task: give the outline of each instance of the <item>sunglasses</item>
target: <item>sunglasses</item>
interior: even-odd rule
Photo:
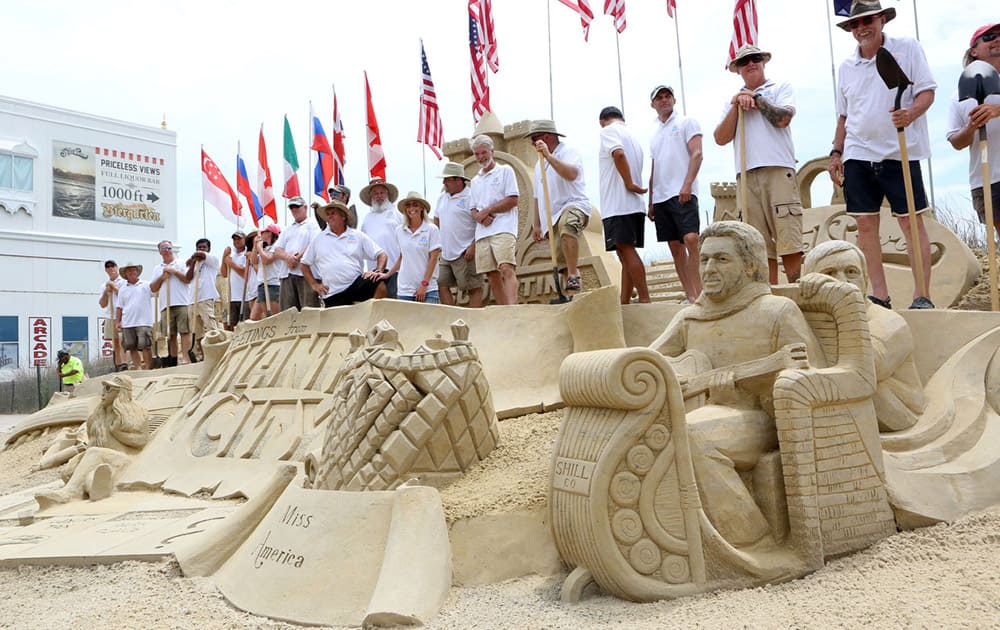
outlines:
[[[867,26],[871,24],[880,14],[878,15],[870,16],[866,16],[862,18],[853,19],[846,23],[849,30],[852,30],[862,25]]]
[[[982,42],[991,42],[995,40],[999,35],[1000,37],[1000,32],[995,32],[986,34],[980,36],[979,41]]]
[[[736,67],[744,67],[751,62],[756,63],[762,63],[764,60],[764,55],[760,54],[753,54],[742,58],[736,61]]]
[[[158,249],[160,250],[158,251],[165,252],[171,251],[174,249],[171,247],[162,247]]]
[[[545,134],[535,134],[529,137],[532,142],[535,142],[544,137]]]

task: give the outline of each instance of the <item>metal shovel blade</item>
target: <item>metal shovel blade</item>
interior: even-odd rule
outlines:
[[[884,47],[880,47],[876,54],[876,68],[878,73],[886,85],[888,89],[905,88],[912,83],[899,65],[895,58]]]
[[[963,71],[959,79],[958,87],[959,101],[971,98],[982,104],[987,96],[991,95],[1000,94],[1000,75],[994,66],[984,60],[976,60],[969,64]]]

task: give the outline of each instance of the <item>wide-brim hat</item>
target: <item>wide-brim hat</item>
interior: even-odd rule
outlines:
[[[458,177],[463,179],[467,182],[471,181],[469,177],[465,174],[465,170],[463,166],[456,162],[449,162],[444,165],[440,178]]]
[[[127,269],[131,268],[135,268],[138,270],[138,274],[141,275],[143,270],[143,266],[139,264],[136,264],[132,262],[128,262],[128,263],[120,268],[120,272],[123,274]]]
[[[356,228],[357,224],[357,216],[355,208],[353,205],[349,207],[340,201],[334,200],[323,206],[318,206],[315,210],[315,217],[321,229],[326,229],[327,225],[326,217],[329,211],[333,210],[337,210],[344,214],[346,218],[347,226],[351,228]]]
[[[373,187],[381,186],[385,187],[388,193],[388,202],[395,203],[398,197],[398,191],[397,187],[381,178],[373,178],[359,193],[360,200],[366,205],[371,206],[371,191]]]
[[[742,59],[753,55],[760,54],[763,58],[763,63],[768,63],[772,56],[770,52],[763,51],[758,47],[754,45],[743,45],[736,53],[736,55],[730,63],[728,68],[730,72],[737,73],[737,62]]]
[[[852,4],[849,17],[844,21],[837,23],[837,26],[846,31],[850,31],[849,23],[854,19],[872,15],[884,14],[887,22],[895,18],[896,14],[895,8],[889,7],[883,9],[879,1],[855,0]]]
[[[425,213],[429,213],[431,208],[429,202],[424,199],[417,191],[412,191],[407,194],[407,196],[397,202],[397,210],[406,218],[405,206],[408,201],[416,201],[423,209]]]
[[[554,121],[545,119],[533,121],[529,127],[529,130],[522,137],[529,137],[536,134],[546,133],[550,133],[557,136],[564,137],[564,134],[559,133],[556,128]]]

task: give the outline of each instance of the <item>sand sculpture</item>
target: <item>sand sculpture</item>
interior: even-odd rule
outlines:
[[[870,311],[861,291],[866,285],[864,258],[856,247],[842,241],[823,244],[809,255],[800,285],[776,297],[767,286],[760,235],[737,222],[717,222],[702,232],[702,298],[677,313],[664,333],[648,347],[573,354],[563,363],[560,379],[567,410],[556,449],[550,506],[556,543],[564,560],[574,568],[563,588],[563,599],[575,602],[592,580],[616,596],[643,602],[721,588],[786,580],[820,568],[826,559],[855,551],[896,532],[898,522],[909,526],[972,501],[969,480],[998,474],[1000,455],[990,443],[987,416],[998,429],[995,399],[973,408],[960,420],[926,412],[909,329],[898,314]],[[977,363],[981,399],[997,388],[994,345]],[[975,462],[932,471],[934,464],[945,464],[947,448],[979,451]],[[918,474],[941,490],[941,501],[916,493]],[[967,429],[966,438],[926,449],[956,426]],[[888,449],[911,451],[884,455],[878,431],[883,426]],[[942,476],[965,487],[948,491]]]

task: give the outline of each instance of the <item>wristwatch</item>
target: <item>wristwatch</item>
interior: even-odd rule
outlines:
[[[842,157],[843,153],[841,150],[835,148],[830,151],[829,156],[831,157],[835,154]]]
[[[426,287],[430,286],[429,285],[429,282],[426,280],[422,280],[421,282],[421,286]]]

